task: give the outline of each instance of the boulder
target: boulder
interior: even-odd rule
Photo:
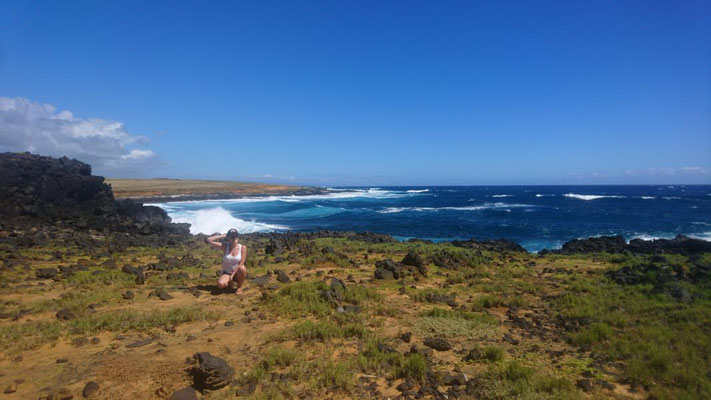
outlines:
[[[169,400],[198,400],[198,398],[195,389],[189,386],[176,391],[170,396]]]
[[[58,272],[58,270],[54,268],[41,268],[36,271],[36,277],[39,279],[51,279],[57,276]]]
[[[451,343],[445,339],[440,337],[427,337],[423,343],[427,346],[435,350],[440,351],[447,351],[452,349]]]
[[[193,359],[197,360],[197,365],[190,370],[194,380],[194,387],[201,391],[208,390],[216,390],[228,385],[232,380],[234,376],[234,369],[229,366],[223,359],[214,356],[207,352],[193,354]]]

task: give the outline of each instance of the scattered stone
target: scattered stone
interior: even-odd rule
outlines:
[[[216,390],[228,385],[234,376],[234,371],[223,359],[213,356],[208,352],[203,352],[192,355],[198,361],[198,365],[191,369],[191,374],[194,380],[194,387],[201,391],[208,390]]]
[[[186,337],[186,342],[193,341],[197,339],[196,336],[192,335],[188,335],[187,339]]]
[[[291,280],[286,273],[282,270],[276,270],[275,272],[277,275],[277,281],[281,282],[282,283],[287,283],[291,282]]]
[[[122,267],[122,272],[135,275],[137,284],[144,284],[146,280],[146,276],[143,267],[135,267],[128,265],[124,265],[123,269]]]
[[[122,295],[124,299],[129,300],[133,299],[134,297],[134,296],[133,292],[129,291],[127,291]]]
[[[452,349],[452,345],[446,339],[439,337],[429,337],[424,340],[423,344],[435,350],[440,351],[447,351]]]
[[[139,340],[134,342],[127,345],[126,344],[126,348],[135,348],[142,347],[151,343],[154,341],[154,338],[146,338],[148,339]]]
[[[415,386],[414,385],[411,381],[407,380],[399,384],[396,388],[399,392],[404,392],[409,390],[413,388]],[[375,389],[377,389],[377,383],[375,386]]]
[[[225,327],[229,327],[234,326],[234,321],[230,320],[231,321],[226,321],[224,324]]]
[[[270,276],[267,274],[263,275],[263,276],[252,279],[252,283],[257,286],[262,287],[268,285],[270,280]]]
[[[400,335],[400,339],[404,341],[406,343],[410,343],[412,334],[410,333],[412,332],[405,332]]]
[[[453,374],[451,373],[447,373],[442,376],[442,382],[445,386],[464,385],[467,383],[468,379],[466,375],[462,373]]]
[[[76,316],[73,312],[68,309],[65,308],[60,310],[56,313],[56,317],[61,320],[70,320],[76,318]]]
[[[95,396],[98,393],[100,388],[98,383],[97,383],[93,381],[88,381],[90,382],[87,382],[82,392],[83,397],[87,398]]]
[[[17,384],[13,383],[9,385],[8,385],[4,391],[5,394],[11,394],[16,392],[17,390]]]
[[[100,338],[96,337],[94,337],[89,341],[93,344],[96,345],[100,343],[101,342]]]
[[[68,361],[68,359],[66,358],[60,358],[56,360],[56,363],[67,363]]]
[[[613,391],[616,389],[616,385],[614,385],[614,384],[601,379],[597,379],[596,382],[599,385],[603,387],[608,390]]]
[[[36,277],[39,279],[51,279],[56,277],[58,273],[58,270],[54,268],[41,268],[36,271]]]
[[[591,391],[593,388],[592,382],[588,379],[580,379],[576,381],[576,386],[580,389],[587,393]]]
[[[192,387],[188,386],[179,390],[175,392],[170,396],[169,400],[198,400],[196,392]]]
[[[72,346],[76,347],[80,347],[87,344],[90,341],[85,337],[77,337],[71,341]]]
[[[256,382],[250,382],[250,383],[237,390],[236,393],[237,396],[242,396],[246,397],[251,395],[255,392],[256,388]]]
[[[164,288],[159,288],[154,291],[155,295],[161,299],[162,300],[168,300],[173,299],[173,295],[172,297]]]

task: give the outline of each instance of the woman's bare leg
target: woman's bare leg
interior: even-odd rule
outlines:
[[[247,275],[247,271],[246,267],[243,266],[239,268],[238,269],[235,275],[235,279],[237,282],[237,287],[236,294],[242,294],[243,290],[243,285]]]

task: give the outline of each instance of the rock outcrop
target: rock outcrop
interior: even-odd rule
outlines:
[[[672,254],[691,255],[711,252],[711,242],[687,237],[682,235],[678,235],[673,239],[658,239],[652,240],[632,239],[628,244],[620,234],[615,236],[609,236],[591,237],[587,239],[577,239],[566,242],[560,250],[546,250],[540,253],[552,253],[567,254],[605,252],[615,254],[629,252],[639,254]]]
[[[110,185],[105,183],[103,177],[92,175],[90,166],[83,162],[65,157],[57,158],[34,155],[29,153],[0,153],[0,230],[13,233],[17,245],[32,246],[49,238],[54,238],[64,231],[68,240],[83,246],[91,246],[98,233],[111,238],[116,245],[164,244],[175,243],[189,235],[189,226],[185,224],[173,224],[165,211],[157,207],[148,206],[129,200],[115,201]]]

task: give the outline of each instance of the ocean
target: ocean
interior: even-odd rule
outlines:
[[[533,251],[558,248],[566,241],[593,236],[622,234],[626,239],[672,238],[680,234],[711,241],[711,185],[656,185],[652,186],[443,186],[421,187],[355,187],[329,188],[327,194],[302,196],[269,196],[226,200],[182,201],[152,204],[165,209],[174,222],[190,223],[192,234],[222,232],[234,227],[243,233],[258,232],[333,230],[366,231],[389,234],[402,241],[413,237],[447,242],[456,239],[510,239]]]

